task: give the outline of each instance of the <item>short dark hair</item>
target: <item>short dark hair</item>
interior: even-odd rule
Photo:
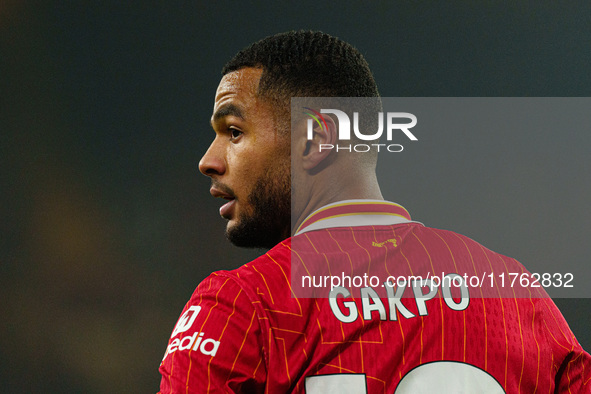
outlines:
[[[238,53],[223,67],[222,76],[248,66],[263,69],[257,93],[261,96],[281,101],[288,105],[291,97],[379,97],[378,89],[367,62],[359,51],[351,45],[331,35],[317,31],[291,31],[270,36],[252,44]]]
[[[270,36],[252,44],[235,55],[223,68],[222,75],[248,67],[263,69],[259,82],[257,94],[275,105],[274,116],[279,130],[288,135],[290,130],[290,109],[291,97],[323,98],[330,97],[342,98],[355,97],[364,97],[377,98],[365,102],[364,109],[375,114],[383,109],[376,82],[367,62],[361,53],[350,44],[328,34],[318,31],[291,31]],[[375,170],[377,153],[353,155]],[[359,122],[368,130],[374,130],[378,121],[374,116]],[[347,113],[353,110],[347,106],[350,100],[344,100],[339,108]],[[315,107],[319,102],[309,101],[309,106]],[[354,110],[362,109],[357,106]]]

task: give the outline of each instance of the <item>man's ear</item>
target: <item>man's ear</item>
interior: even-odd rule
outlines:
[[[315,168],[325,160],[331,153],[337,140],[337,127],[333,119],[330,115],[324,115],[324,121],[321,125],[315,124],[313,130],[313,135],[311,140],[307,140],[305,149],[302,156],[303,166],[304,170],[311,170]]]

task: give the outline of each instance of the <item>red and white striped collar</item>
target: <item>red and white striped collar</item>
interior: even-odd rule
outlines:
[[[409,213],[401,206],[392,202],[380,200],[345,200],[326,205],[318,209],[308,216],[297,229],[295,235],[298,235],[308,231],[338,227],[366,226],[375,225],[389,225],[412,222]]]

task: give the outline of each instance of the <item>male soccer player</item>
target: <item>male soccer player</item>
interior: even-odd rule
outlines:
[[[171,335],[160,367],[162,393],[242,392],[247,393],[484,393],[591,393],[591,363],[589,354],[583,351],[552,301],[538,288],[525,286],[517,290],[468,288],[460,273],[506,272],[527,273],[518,262],[491,251],[460,234],[429,228],[411,220],[405,208],[383,200],[375,173],[376,153],[346,154],[319,148],[335,143],[338,122],[328,113],[312,124],[300,114],[289,113],[291,97],[379,97],[375,81],[363,56],[349,44],[321,32],[290,32],[266,38],[238,53],[223,69],[223,77],[217,90],[211,123],[216,136],[200,163],[200,171],[212,179],[211,195],[227,200],[219,214],[228,221],[225,235],[237,246],[270,248],[266,254],[233,271],[217,271],[201,282],[185,307]],[[457,286],[414,279],[384,287],[371,284],[332,283],[315,288],[315,295],[300,295],[305,286],[290,279],[327,271],[333,278],[376,271],[374,267],[394,276],[421,275],[454,267],[446,279],[457,279]]]

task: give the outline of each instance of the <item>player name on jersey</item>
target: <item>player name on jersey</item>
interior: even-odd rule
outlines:
[[[385,305],[376,290],[371,287],[364,287],[359,289],[362,311],[362,318],[367,321],[372,320],[376,311],[379,315],[379,319],[383,321],[396,321],[399,312],[405,319],[416,317],[402,302],[407,285],[398,285],[394,291],[395,286],[385,283],[383,287],[387,294],[387,304]],[[334,287],[329,294],[329,303],[334,316],[343,323],[350,323],[356,321],[360,316],[355,301],[353,300],[339,302],[341,296],[346,299],[351,297],[351,292],[343,287]],[[438,286],[430,280],[409,282],[413,297],[406,297],[406,299],[414,299],[419,315],[424,316],[428,315],[427,302],[438,295]],[[460,295],[459,301],[456,301],[452,295],[452,290],[449,284],[453,281],[440,281],[441,289],[446,306],[455,311],[465,310],[470,303],[469,291],[461,276],[454,274],[449,274],[445,277],[454,278],[459,283]],[[386,305],[388,306],[389,314],[387,314]]]

